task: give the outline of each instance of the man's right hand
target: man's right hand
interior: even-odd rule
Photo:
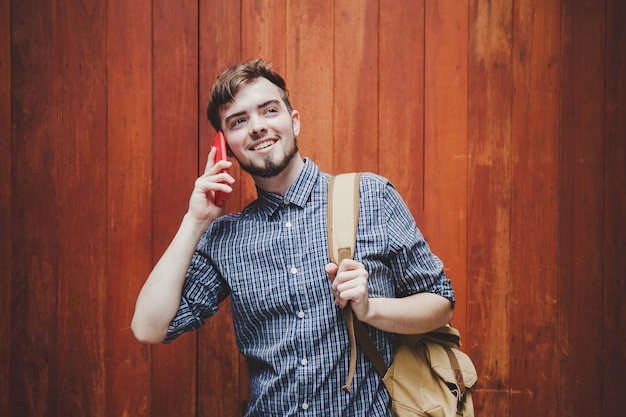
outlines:
[[[201,224],[206,228],[214,220],[222,214],[223,208],[215,204],[215,191],[221,191],[228,194],[233,190],[231,186],[236,180],[228,173],[222,173],[221,170],[231,168],[232,162],[225,160],[219,161],[215,163],[216,148],[212,147],[207,159],[207,162],[203,174],[196,179],[193,191],[190,198],[188,212],[188,217],[196,222]]]

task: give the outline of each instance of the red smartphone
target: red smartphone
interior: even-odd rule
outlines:
[[[215,163],[221,160],[227,160],[227,148],[225,140],[223,133],[220,130],[216,135],[213,141],[213,145],[217,150],[215,158]],[[225,201],[227,196],[225,192],[219,191],[215,191],[215,204],[219,206],[223,205]],[[224,169],[219,172],[222,173],[227,173],[228,169]],[[228,184],[225,181],[224,184]]]

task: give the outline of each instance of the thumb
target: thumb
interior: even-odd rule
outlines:
[[[334,263],[328,263],[327,265],[326,263],[325,269],[328,275],[331,282],[333,281],[336,275],[338,270],[338,266]]]

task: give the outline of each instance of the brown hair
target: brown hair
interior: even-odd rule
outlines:
[[[210,94],[210,98],[207,110],[207,116],[212,125],[217,131],[221,130],[221,124],[220,111],[223,107],[231,102],[239,91],[243,86],[251,83],[261,77],[266,78],[280,89],[282,98],[287,108],[290,112],[293,110],[289,99],[285,81],[280,75],[271,69],[271,64],[261,59],[255,59],[242,62],[224,71],[218,76]]]

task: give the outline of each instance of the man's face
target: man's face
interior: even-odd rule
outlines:
[[[223,131],[230,149],[242,168],[252,175],[267,178],[275,176],[284,170],[292,159],[298,152],[296,138],[299,131],[300,122],[298,112],[294,110],[290,112],[282,100],[279,88],[264,78],[259,78],[243,87],[235,96],[233,101],[220,110]]]

